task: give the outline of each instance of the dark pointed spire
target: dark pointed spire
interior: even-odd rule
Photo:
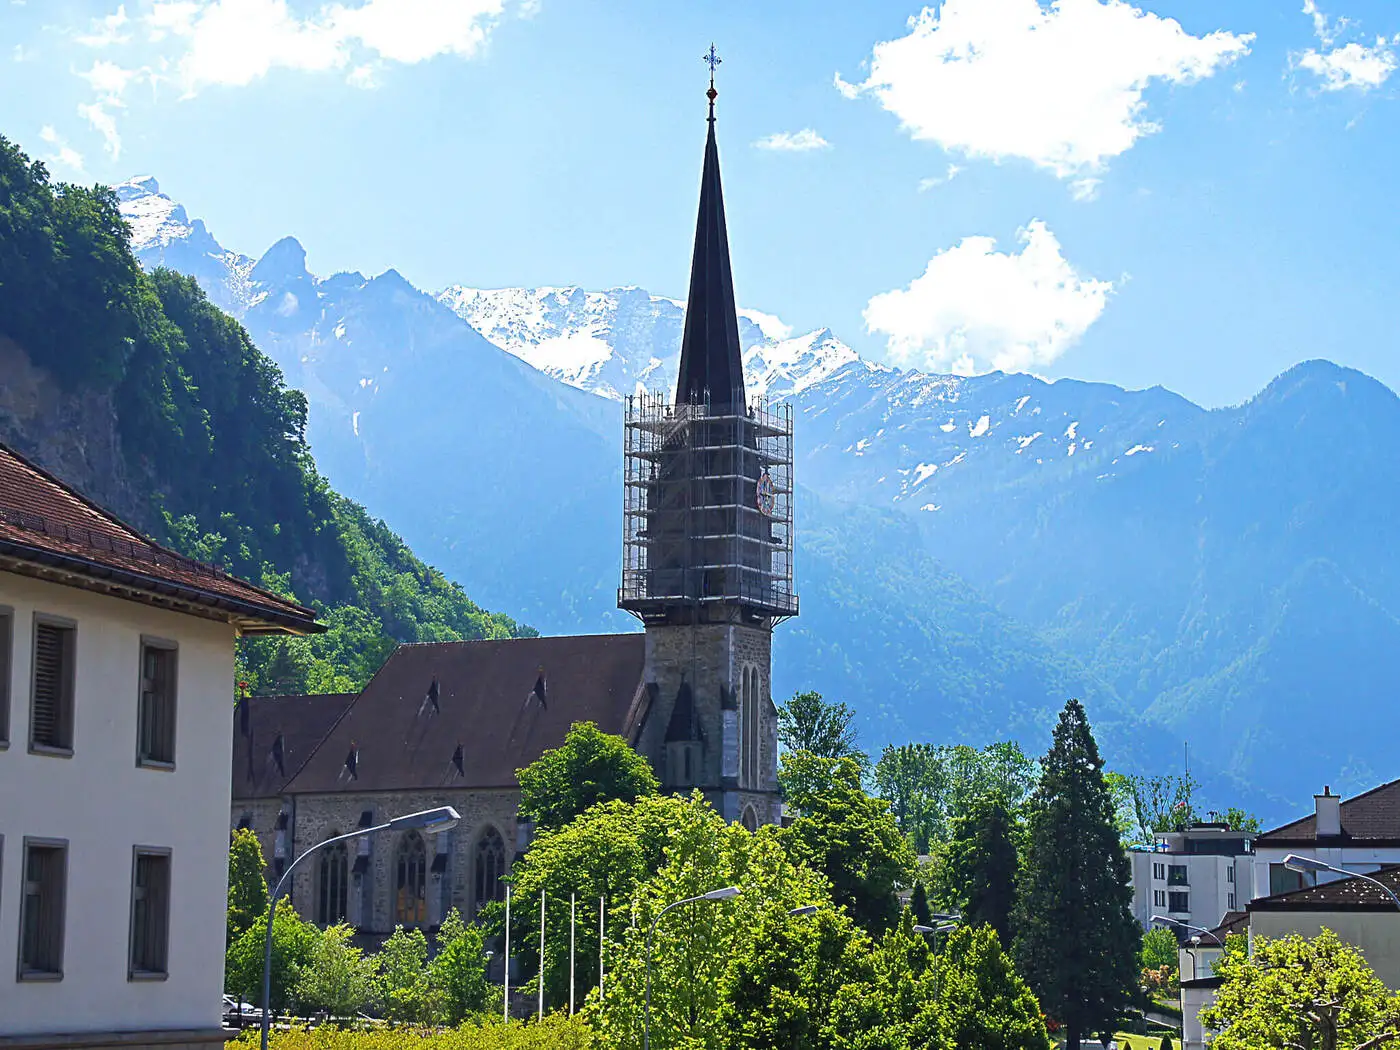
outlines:
[[[702,403],[706,401],[716,410],[743,409],[745,403],[741,351],[726,229],[715,128],[713,70],[720,60],[712,47],[706,58],[711,67],[708,126],[698,217],[684,327],[676,401],[680,403]]]

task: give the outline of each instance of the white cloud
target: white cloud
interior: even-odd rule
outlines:
[[[1101,178],[1093,177],[1085,177],[1073,181],[1070,185],[1072,198],[1076,201],[1087,202],[1097,199],[1102,182]]]
[[[1335,46],[1337,39],[1354,23],[1346,17],[1338,18],[1334,23],[1317,6],[1315,0],[1304,0],[1302,13],[1311,17],[1321,49],[1311,48],[1290,55],[1290,65],[1315,75],[1320,82],[1317,87],[1323,91],[1338,91],[1353,87],[1364,92],[1381,86],[1400,65],[1395,49],[1400,43],[1400,34],[1391,39],[1379,36],[1372,47],[1354,41],[1339,47]]]
[[[103,137],[106,148],[114,161],[120,157],[122,142],[116,125],[115,118],[105,102],[100,101],[92,104],[78,104],[77,112]]]
[[[131,83],[141,77],[142,71],[134,69],[127,69],[105,60],[96,60],[88,71],[77,73],[81,78],[87,81],[98,94],[109,99],[120,100]]]
[[[1247,53],[1254,36],[1220,30],[1200,37],[1187,33],[1177,21],[1137,9],[1125,0],[1058,0],[1046,9],[1039,0],[945,0],[940,9],[930,6],[910,20],[907,36],[875,45],[867,80],[853,85],[836,76],[835,85],[845,96],[874,95],[912,136],[968,155],[993,159],[1024,158],[1064,179],[1100,170],[1108,160],[1129,150],[1139,138],[1160,129],[1145,117],[1144,91],[1153,80],[1183,85],[1209,76]]]
[[[46,125],[41,128],[39,138],[54,151],[44,158],[49,164],[66,167],[76,174],[83,174],[84,164],[82,155],[65,141],[52,126]]]
[[[1016,372],[1050,364],[1077,342],[1103,312],[1114,283],[1081,275],[1063,256],[1059,242],[1043,221],[1035,219],[1019,232],[1020,253],[999,253],[994,238],[976,235],[934,255],[923,274],[904,287],[871,297],[863,314],[868,331],[885,334],[890,357],[898,364],[967,374],[994,369]]]
[[[131,35],[123,31],[129,21],[123,4],[113,14],[93,20],[89,31],[77,37],[78,42],[86,46],[98,48],[128,43]]]
[[[920,180],[918,184],[919,192],[924,192],[935,187],[949,183],[963,170],[960,166],[949,162],[946,173],[943,177],[927,177]]]
[[[758,148],[773,151],[802,152],[830,148],[830,143],[811,128],[806,128],[796,132],[776,132],[758,140],[753,145]]]

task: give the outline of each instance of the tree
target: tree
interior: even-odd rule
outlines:
[[[1252,955],[1240,938],[1228,938],[1227,949],[1216,965],[1216,975],[1223,980],[1214,1003],[1201,1012],[1203,1026],[1218,1033],[1210,1044],[1217,1050],[1242,1050],[1260,1047],[1302,1047],[1308,1050],[1359,1050],[1391,1044],[1400,1039],[1400,998],[1390,992],[1354,946],[1345,943],[1326,927],[1317,937],[1254,938]]]
[[[376,998],[384,1017],[392,1021],[414,1023],[429,1020],[428,945],[422,929],[397,926],[375,957],[378,969],[376,981]]]
[[[912,882],[916,857],[895,823],[886,801],[869,797],[861,788],[861,770],[854,758],[821,758],[805,752],[783,754],[781,767],[786,778],[805,786],[788,799],[802,814],[779,836],[793,861],[823,874],[830,883],[835,902],[846,906],[855,922],[874,934],[888,929],[899,915],[896,887]]]
[[[810,691],[797,693],[778,708],[778,739],[786,751],[806,751],[819,757],[833,759],[854,758],[863,768],[869,763],[868,756],[857,747],[857,734],[854,724],[855,712],[845,704],[824,701],[820,693]]]
[[[983,1050],[1049,1050],[1050,1042],[1038,1001],[1017,971],[991,926],[964,926],[951,933],[938,961],[938,1002],[942,1019],[942,1029],[956,1047]]]
[[[937,748],[926,744],[905,744],[897,747],[886,745],[875,768],[873,778],[878,794],[889,802],[898,825],[921,855],[929,852],[939,821],[939,801],[946,793],[946,777]]]
[[[517,772],[521,792],[520,813],[542,830],[560,828],[598,803],[614,800],[630,802],[659,793],[659,781],[646,759],[632,749],[622,737],[603,733],[594,722],[577,722],[572,725],[562,746],[545,751],[535,762]]]
[[[1140,842],[1151,843],[1155,833],[1181,830],[1198,819],[1193,804],[1193,795],[1199,784],[1189,773],[1182,775],[1165,775],[1149,777],[1131,776],[1127,778]]]
[[[492,1007],[496,998],[494,989],[487,979],[483,936],[480,926],[466,924],[455,908],[450,910],[437,932],[437,952],[429,966],[428,980],[433,1015],[441,1023],[453,1026],[459,1025],[468,1017]]]
[[[1019,860],[1017,843],[1018,831],[1011,813],[1000,796],[992,795],[976,801],[968,813],[954,821],[954,831],[942,877],[947,890],[945,896],[959,908],[965,924],[990,926],[997,934],[1002,945],[1011,946],[1011,917],[1016,895],[1016,882]]]
[[[1065,1026],[1068,1050],[1078,1050],[1084,1034],[1105,1028],[1137,997],[1137,963],[1141,932],[1131,914],[1130,865],[1115,828],[1113,803],[1103,775],[1103,765],[1082,704],[1071,699],[1061,713],[1050,750],[1042,761],[1041,780],[1030,802],[1025,860],[1019,876],[1013,920],[1016,962],[1047,1013]]]
[[[228,898],[226,949],[261,916],[267,914],[269,893],[264,874],[265,864],[257,835],[249,829],[237,829],[232,835],[229,853]]]
[[[1140,954],[1140,966],[1144,969],[1157,969],[1163,966],[1177,967],[1178,963],[1178,942],[1176,936],[1169,930],[1163,927],[1157,926],[1145,932],[1143,936]]]
[[[1258,817],[1247,813],[1238,807],[1231,807],[1227,809],[1222,818],[1230,830],[1253,834],[1261,832],[1261,825]]]
[[[349,925],[339,924],[323,930],[297,980],[296,1000],[307,1008],[325,1011],[331,1019],[352,1018],[368,1004],[374,993],[375,962],[349,943],[355,932]]]
[[[917,924],[930,925],[932,912],[929,905],[926,887],[922,877],[916,884],[912,892],[909,907]]]
[[[270,985],[270,1007],[276,1013],[281,1013],[292,1002],[303,971],[310,962],[321,935],[315,926],[302,920],[289,902],[282,902],[277,910],[273,928]],[[260,916],[230,944],[226,954],[225,975],[225,992],[257,1006],[262,1006],[262,982],[267,919],[265,913]]]

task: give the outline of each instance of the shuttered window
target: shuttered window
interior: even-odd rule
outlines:
[[[66,880],[66,844],[58,842],[25,840],[23,863],[24,879],[21,905],[19,971],[20,980],[60,979],[63,968],[64,919]]]
[[[10,703],[13,632],[13,612],[7,608],[0,608],[0,748],[8,744],[10,739]]]
[[[176,680],[176,649],[164,643],[143,642],[141,649],[141,677],[138,722],[138,764],[174,764],[175,752]]]
[[[168,970],[169,917],[170,913],[171,859],[169,851],[137,847],[134,856],[131,913],[129,978],[136,979],[165,976]]]
[[[30,735],[31,747],[69,751],[72,747],[74,656],[76,631],[71,625],[36,618],[34,632]]]

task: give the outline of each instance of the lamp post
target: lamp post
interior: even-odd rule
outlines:
[[[787,914],[791,917],[797,917],[808,916],[816,913],[818,910],[818,905],[806,905],[790,909]]]
[[[269,1037],[271,965],[274,921],[276,905],[290,876],[299,864],[316,851],[333,844],[388,830],[419,830],[434,834],[451,829],[461,820],[458,812],[449,805],[393,818],[385,823],[327,839],[312,846],[294,860],[279,879],[270,897],[267,916],[262,983],[261,1049],[267,1050]]]
[[[916,924],[912,927],[913,932],[932,936],[934,953],[934,995],[937,996],[939,980],[938,967],[939,956],[937,935],[955,929],[961,919],[960,914],[952,913],[935,913],[930,915],[931,920],[938,922],[936,926],[931,926]]]
[[[652,939],[659,922],[666,913],[682,905],[707,901],[721,901],[733,898],[741,892],[735,885],[708,892],[704,894],[676,901],[664,907],[655,917],[649,927],[645,941],[645,964],[646,974],[644,1020],[644,1043],[643,1050],[649,1050],[649,1031],[651,984]]]
[[[1225,945],[1218,935],[1211,930],[1196,926],[1164,915],[1152,915],[1149,921],[1153,924],[1165,924],[1191,931],[1197,934],[1211,937],[1223,949]]]
[[[1295,854],[1289,854],[1283,859],[1284,866],[1290,870],[1301,873],[1312,873],[1329,872],[1360,879],[1371,883],[1381,889],[1400,910],[1400,897],[1386,885],[1373,877],[1329,864],[1311,857]]]

